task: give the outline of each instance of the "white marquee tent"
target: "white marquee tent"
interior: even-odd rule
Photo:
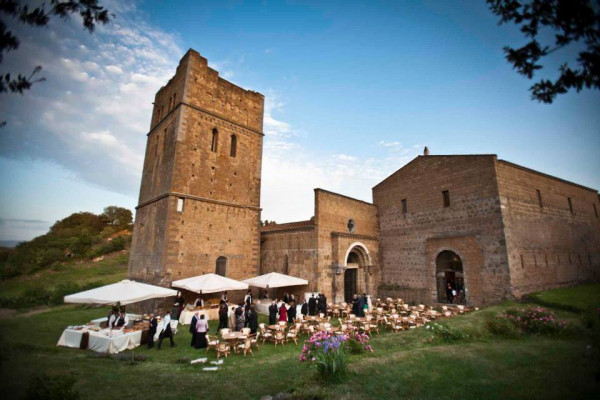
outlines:
[[[212,273],[202,275],[179,280],[172,282],[172,286],[175,287],[184,289],[202,294],[236,290],[243,290],[248,289],[248,284]]]
[[[177,295],[175,290],[129,280],[123,280],[123,281],[74,294],[69,295],[64,297],[64,303],[95,304],[105,305],[118,303],[125,305],[155,298],[163,298]]]
[[[303,285],[307,285],[308,281],[303,279],[287,275],[282,274],[275,272],[270,273],[247,279],[243,281],[249,285],[262,288],[275,288],[291,286]]]

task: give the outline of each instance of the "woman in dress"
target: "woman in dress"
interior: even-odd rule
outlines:
[[[287,311],[286,304],[284,303],[282,303],[279,309],[279,317],[278,321],[283,321],[287,323]]]
[[[196,340],[196,344],[195,346],[197,349],[202,348],[206,348],[207,346],[206,334],[209,329],[208,322],[205,318],[205,314],[201,314],[199,319],[196,324],[196,333],[197,331]]]

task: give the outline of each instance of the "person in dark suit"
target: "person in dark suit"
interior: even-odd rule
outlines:
[[[250,310],[248,314],[248,326],[251,330],[251,334],[256,334],[256,333],[258,329],[258,315],[256,310],[255,309],[254,305],[250,305]]]
[[[315,296],[314,298],[314,294],[312,294],[311,297],[308,302],[308,307],[309,315],[313,316],[316,315],[316,305],[317,307]]]
[[[291,325],[294,321],[296,317],[296,302],[293,300],[291,300],[289,304],[290,308],[288,310],[288,324],[290,324]]]
[[[325,314],[327,313],[327,300],[325,295],[321,293],[319,296],[319,312]]]
[[[192,336],[190,346],[194,347],[197,343],[197,333],[196,326],[198,319],[198,312],[196,312],[192,318],[189,330]]]
[[[154,337],[156,333],[158,324],[157,320],[154,314],[152,312],[149,316],[150,318],[149,323],[150,325],[148,335],[149,335],[148,340],[148,349],[150,349],[154,347]]]
[[[175,347],[177,346],[173,339],[173,335],[170,324],[171,320],[171,315],[167,310],[164,314],[162,321],[162,329],[159,336],[159,340],[157,350],[161,349],[162,342],[164,338],[168,337],[170,340],[171,347]]]
[[[356,316],[361,318],[365,316],[364,309],[365,301],[365,297],[361,296],[359,296],[358,295],[356,304],[357,304],[356,308],[357,308]]]
[[[301,314],[304,316],[308,315],[308,304],[306,300],[303,301],[301,308]]]
[[[277,299],[275,299],[269,307],[268,309],[269,313],[269,325],[273,325],[276,324],[277,320],[277,310],[278,312],[277,303]]]
[[[219,324],[217,332],[219,332],[223,328],[227,328],[228,326],[228,310],[227,303],[221,299],[219,307]]]

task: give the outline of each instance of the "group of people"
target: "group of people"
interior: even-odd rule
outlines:
[[[122,329],[129,324],[129,320],[126,313],[124,306],[120,307],[116,306],[113,306],[107,317],[107,327],[112,330],[113,329]]]
[[[289,295],[285,293],[281,302],[277,299],[274,299],[268,309],[269,313],[269,324],[274,325],[278,321],[292,324],[297,317],[297,306],[294,294]],[[307,302],[306,299],[302,304],[300,312],[304,316],[309,315],[313,316],[319,313],[327,313],[327,301],[325,295],[321,294],[314,295],[313,293]]]
[[[149,324],[150,326],[148,340],[148,347],[149,349],[154,347],[154,339],[157,332],[159,332],[159,338],[157,348],[159,351],[161,348],[163,339],[169,338],[171,347],[175,347],[178,345],[174,342],[173,333],[171,327],[171,313],[167,311],[160,312],[162,315],[160,328],[156,315],[152,312],[149,316]]]
[[[244,302],[236,306],[229,307],[229,301],[227,296],[227,292],[223,292],[219,304],[219,324],[217,332],[224,328],[229,328],[233,331],[240,331],[245,327],[249,327],[252,335],[258,331],[258,314],[253,304],[253,297],[252,293],[249,289],[244,298]],[[190,332],[192,335],[190,346],[197,348],[205,348],[207,344],[206,336],[209,329],[208,321],[205,315],[198,312],[196,312],[190,324]]]

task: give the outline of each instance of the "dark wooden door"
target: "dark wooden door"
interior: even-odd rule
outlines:
[[[357,276],[358,268],[352,268],[350,269],[346,269],[344,276],[344,289],[345,301],[348,303],[352,303],[353,295],[357,293]]]

